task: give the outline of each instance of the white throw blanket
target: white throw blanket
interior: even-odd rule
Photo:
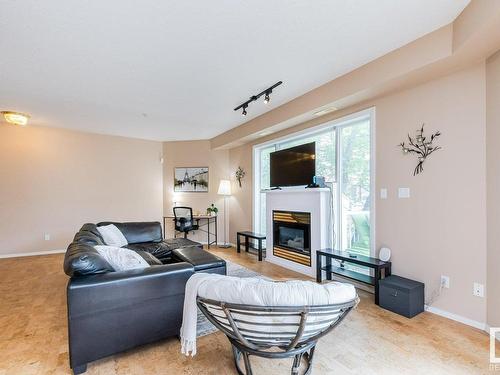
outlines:
[[[259,277],[249,278],[242,278],[213,274],[197,273],[190,277],[186,285],[182,326],[180,331],[181,341],[181,353],[194,356],[196,352],[197,306],[196,302],[197,296],[209,299],[231,303],[264,306],[310,306],[346,303],[357,298],[357,294],[353,285],[349,284],[334,282],[323,285],[308,281],[300,281],[296,280],[283,282],[270,281]]]

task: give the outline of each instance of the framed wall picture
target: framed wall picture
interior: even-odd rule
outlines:
[[[174,172],[174,192],[208,192],[209,172],[209,167],[175,167]]]

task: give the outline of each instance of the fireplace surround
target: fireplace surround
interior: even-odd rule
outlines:
[[[273,210],[273,255],[306,266],[311,266],[311,214],[307,212]]]
[[[327,188],[308,188],[298,187],[296,188],[284,188],[280,190],[266,191],[266,261],[280,266],[312,277],[316,277],[316,250],[332,247],[331,213],[330,209],[331,191]],[[297,224],[309,224],[308,236],[304,232],[304,246],[301,241],[295,239],[302,237],[294,230],[300,228]],[[287,225],[288,229],[282,230],[282,239],[275,238],[275,220]],[[276,234],[279,236],[279,230]]]

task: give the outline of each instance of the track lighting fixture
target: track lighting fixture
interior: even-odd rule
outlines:
[[[259,93],[260,94],[253,95],[245,102],[241,104],[235,108],[233,109],[236,111],[240,109],[243,109],[242,114],[244,116],[248,115],[246,109],[251,102],[257,101],[260,97],[264,95],[264,102],[265,104],[269,103],[270,99],[270,94],[272,93],[273,89],[282,84],[283,83],[282,81],[278,81],[277,83]]]
[[[270,93],[273,91],[270,91],[265,93],[264,103],[267,104],[269,103],[270,99]]]

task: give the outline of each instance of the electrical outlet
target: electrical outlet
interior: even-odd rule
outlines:
[[[450,288],[450,280],[449,276],[446,276],[442,275],[441,278],[441,287],[444,288]]]
[[[484,285],[479,283],[474,283],[473,288],[473,295],[479,297],[484,297]]]
[[[51,240],[50,239],[50,234],[46,233],[44,236],[44,240],[47,241]]]

